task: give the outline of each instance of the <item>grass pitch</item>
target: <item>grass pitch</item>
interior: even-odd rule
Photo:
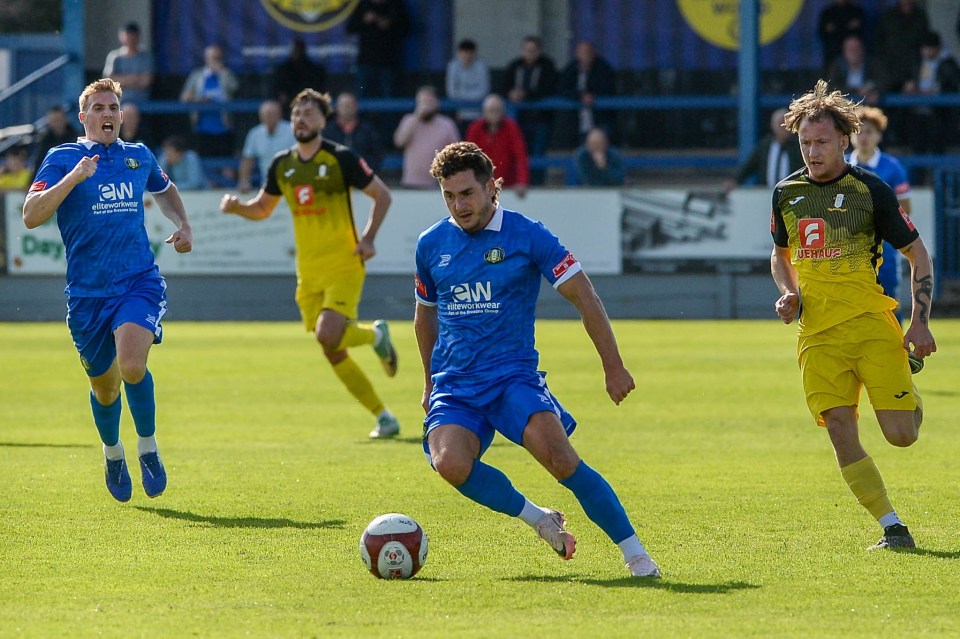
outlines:
[[[960,503],[957,499],[960,397],[960,321],[933,322],[940,349],[917,379],[928,415],[919,443],[905,450],[886,445],[868,407],[860,427],[897,507],[918,540],[917,551],[866,553],[881,531],[843,485],[825,433],[813,425],[802,399],[793,328],[775,322],[615,322],[621,349],[639,387],[619,408],[606,399],[598,359],[578,322],[540,321],[537,339],[552,390],[581,423],[572,440],[584,458],[609,478],[665,575],[659,582],[630,580],[617,550],[585,516],[574,499],[523,451],[499,438],[484,459],[504,470],[533,502],[565,511],[579,544],[575,560],[563,562],[521,522],[485,510],[462,497],[428,468],[420,448],[422,375],[410,323],[393,322],[402,372],[388,381],[368,348],[354,353],[404,427],[397,441],[369,441],[372,418],[351,401],[306,333],[296,323],[167,323],[166,342],[150,354],[158,395],[158,437],[171,484],[156,501],[144,497],[135,460],[135,430],[125,411],[121,433],[133,465],[134,497],[127,505],[114,502],[103,485],[101,450],[89,411],[85,378],[63,324],[0,324],[3,382],[0,388],[0,637],[523,637],[848,637],[960,635],[957,587],[960,570]],[[375,580],[362,566],[357,540],[373,516],[394,510],[415,517],[430,535],[430,554],[425,568],[412,581]]]

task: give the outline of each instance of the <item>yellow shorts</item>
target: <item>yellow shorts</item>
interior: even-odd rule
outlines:
[[[299,282],[296,293],[296,299],[306,330],[314,332],[321,311],[328,309],[333,310],[352,320],[357,319],[360,300],[365,279],[364,268],[327,274]]]
[[[822,413],[828,409],[843,406],[855,406],[859,404],[861,388],[865,387],[874,410],[915,410],[917,403],[906,351],[903,347],[903,333],[892,311],[881,313],[868,313],[851,319],[828,329],[800,339],[798,347],[798,358],[808,407],[818,424],[824,426]]]

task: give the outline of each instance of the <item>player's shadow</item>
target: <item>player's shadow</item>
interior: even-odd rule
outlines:
[[[413,444],[422,445],[423,440],[421,436],[398,437],[382,438],[370,438],[362,441],[360,445],[380,445],[392,443]]]
[[[758,589],[762,586],[741,581],[706,584],[683,583],[665,579],[650,579],[630,577],[624,577],[609,579],[586,578],[574,575],[560,576],[526,575],[526,576],[507,578],[511,581],[528,582],[560,582],[569,583],[573,582],[604,587],[615,587],[646,588],[662,590],[684,594],[727,594],[741,590]]]
[[[317,529],[343,529],[347,521],[342,519],[325,520],[317,522],[304,522],[283,518],[241,517],[227,517],[202,515],[186,511],[180,511],[167,508],[146,507],[136,506],[137,510],[157,515],[164,518],[174,519],[224,528],[259,528],[263,529],[278,528]]]
[[[0,447],[42,448],[90,448],[95,446],[92,444],[66,444],[44,443],[20,442],[0,442]]]
[[[917,547],[919,548],[898,548],[894,550],[898,553],[903,554],[934,557],[941,559],[960,559],[960,551],[948,551],[927,549]]]

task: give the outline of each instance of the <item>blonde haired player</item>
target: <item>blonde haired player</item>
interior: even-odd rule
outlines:
[[[291,124],[297,144],[274,157],[267,174],[265,184],[254,198],[244,203],[230,193],[222,196],[221,211],[259,221],[270,216],[283,196],[292,211],[297,255],[297,301],[306,329],[314,333],[335,373],[359,403],[376,416],[377,422],[370,434],[371,438],[392,437],[399,433],[399,421],[385,406],[362,370],[349,355],[347,348],[362,345],[373,345],[388,376],[394,376],[397,369],[397,355],[391,341],[386,322],[377,319],[372,325],[357,322],[358,309],[365,277],[365,261],[375,256],[374,239],[386,215],[392,199],[388,188],[360,157],[347,147],[323,139],[320,134],[332,112],[330,96],[307,88],[292,100]],[[354,225],[350,189],[359,188],[374,201],[363,235],[358,236]]]
[[[847,163],[843,155],[860,123],[853,103],[820,79],[813,90],[792,101],[783,126],[798,134],[805,167],[780,182],[773,191],[771,229],[775,245],[771,259],[772,275],[782,294],[774,307],[785,324],[799,319],[798,358],[808,407],[816,421],[827,429],[842,475],[852,492],[883,528],[883,537],[872,548],[914,547],[914,539],[893,508],[878,469],[861,444],[858,432],[858,407],[861,389],[865,387],[886,440],[895,446],[908,447],[917,440],[923,415],[922,403],[911,378],[910,354],[920,360],[936,351],[936,343],[928,325],[933,285],[932,263],[923,242],[906,213],[900,208],[895,192],[876,175]],[[884,238],[910,261],[913,305],[909,328],[904,335],[893,313],[897,302],[885,295],[876,278]]]

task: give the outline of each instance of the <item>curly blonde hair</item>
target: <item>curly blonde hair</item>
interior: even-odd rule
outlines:
[[[856,111],[858,104],[853,102],[838,90],[830,91],[826,81],[819,79],[813,89],[790,103],[783,125],[789,131],[797,133],[803,120],[818,121],[824,118],[830,118],[841,133],[848,136],[858,132],[860,127],[860,120]]]
[[[79,96],[79,106],[80,112],[85,112],[87,103],[92,95],[99,92],[113,92],[117,97],[119,102],[122,97],[122,89],[120,83],[110,78],[101,78],[87,85]]]

